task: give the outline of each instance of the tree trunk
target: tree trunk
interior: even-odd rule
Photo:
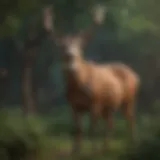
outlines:
[[[7,69],[3,68],[0,68],[0,107],[4,107],[3,106],[6,101],[6,94],[8,90],[7,91],[8,87],[9,83],[8,84],[9,80],[8,82],[9,78]]]
[[[22,79],[22,90],[23,96],[24,112],[26,114],[31,113],[35,113],[35,100],[33,96],[32,85],[32,67],[30,66],[26,67],[23,68]]]
[[[23,61],[22,78],[22,88],[23,104],[23,110],[26,115],[31,113],[32,114],[36,113],[36,103],[37,99],[36,98],[36,94],[37,94],[35,89],[33,75],[33,71],[34,63],[36,59],[37,49],[38,49],[37,46],[33,46],[27,49],[29,50],[26,52],[25,53]]]

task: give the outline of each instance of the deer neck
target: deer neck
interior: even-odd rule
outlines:
[[[76,57],[76,59],[68,65],[72,66],[70,68],[66,70],[67,77],[69,76],[71,80],[77,83],[85,83],[85,81],[87,74],[87,68],[86,61],[81,57]]]

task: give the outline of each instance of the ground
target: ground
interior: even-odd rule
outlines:
[[[98,124],[98,129],[99,131],[97,135],[96,142],[98,145],[99,150],[96,154],[92,155],[91,146],[91,144],[88,135],[88,127],[89,121],[86,114],[83,120],[84,137],[83,138],[82,147],[79,159],[102,159],[100,160],[108,158],[108,160],[116,160],[120,155],[124,153],[127,148],[132,146],[130,142],[129,143],[128,132],[127,124],[126,122],[120,114],[118,113],[119,114],[114,116],[114,127],[112,136],[109,140],[108,142],[108,146],[109,146],[107,151],[105,154],[101,152],[100,148],[102,144],[103,140],[102,133],[102,126],[103,122],[100,120]],[[70,132],[72,128],[72,120],[68,112],[63,111],[58,113],[56,110],[56,116],[51,120],[53,121],[51,130],[52,130],[54,136],[52,137],[54,150],[54,159],[58,159],[56,160],[63,159],[69,159],[71,158],[70,151],[71,153],[72,139],[70,135]]]
[[[0,126],[1,130],[0,135],[0,142],[6,143],[4,145],[9,147],[14,146],[18,147],[17,152],[22,148],[20,144],[15,143],[20,140],[26,147],[32,149],[36,149],[38,154],[38,160],[68,160],[73,158],[71,155],[72,142],[73,134],[72,136],[73,126],[73,122],[71,117],[69,107],[58,107],[46,114],[40,114],[26,117],[20,112],[15,109],[9,109],[9,112],[1,110],[0,115]],[[127,125],[126,121],[122,115],[118,112],[113,115],[113,131],[111,136],[108,141],[108,148],[104,154],[101,149],[103,141],[103,130],[104,128],[102,120],[99,120],[97,126],[97,135],[95,139],[98,146],[97,152],[93,153],[91,149],[91,143],[89,135],[88,137],[89,120],[87,114],[83,118],[83,138],[80,156],[75,158],[74,159],[78,159],[87,160],[91,159],[96,160],[98,159],[103,160],[107,158],[109,160],[118,160],[120,156],[128,152],[128,148],[135,146],[129,139],[129,129]],[[143,138],[149,134],[147,133],[151,132],[153,127],[159,119],[155,119],[154,123],[150,121],[154,118],[148,118],[141,114],[136,114],[136,139],[138,143],[142,136]],[[152,129],[148,128],[149,123],[152,127]],[[6,152],[3,152],[4,156],[6,156]]]

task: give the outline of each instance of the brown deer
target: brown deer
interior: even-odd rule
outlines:
[[[51,25],[51,19],[49,8],[46,12],[44,19],[45,19],[45,28],[49,31],[50,35],[53,39],[60,47],[62,53],[62,57],[64,73],[64,77],[66,85],[66,96],[68,100],[71,105],[72,109],[73,120],[75,124],[75,138],[73,147],[73,151],[79,151],[82,136],[82,132],[81,119],[84,112],[89,112],[91,124],[90,125],[90,132],[94,137],[96,129],[96,123],[98,118],[101,117],[105,120],[107,127],[107,124],[111,130],[112,126],[112,112],[121,109],[128,121],[131,129],[132,135],[134,134],[133,130],[134,126],[134,106],[135,96],[138,88],[139,80],[138,76],[131,68],[124,64],[119,62],[104,64],[98,64],[95,62],[90,62],[85,60],[82,55],[84,47],[98,25],[102,24],[104,19],[105,11],[103,7],[99,5],[96,9],[93,16],[94,24],[85,31],[80,33],[59,38],[53,31]],[[104,149],[106,145],[106,141],[104,141]],[[93,150],[95,146],[93,143]]]

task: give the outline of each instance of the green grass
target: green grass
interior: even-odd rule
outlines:
[[[96,137],[95,143],[97,144],[99,152],[96,156],[92,156],[91,144],[92,144],[88,136],[88,133],[89,121],[87,116],[84,116],[82,124],[83,124],[83,138],[81,147],[81,151],[80,155],[81,159],[101,159],[106,158],[110,160],[116,160],[123,153],[124,153],[129,144],[128,137],[128,129],[127,125],[125,121],[122,117],[118,118],[117,119],[114,115],[114,123],[113,134],[111,138],[109,139],[107,152],[105,154],[101,152],[102,148],[103,140],[104,140],[102,136],[102,121],[100,120],[97,126],[97,127],[99,131],[97,134],[97,139]],[[57,160],[62,159],[66,159],[66,158],[70,159],[71,157],[70,152],[71,154],[72,144],[72,137],[70,133],[72,129],[72,120],[68,111],[64,109],[61,113],[57,111],[57,113],[55,110],[55,114],[50,120],[52,125],[51,125],[50,129],[53,135],[52,140],[55,151],[54,153],[55,157]]]
[[[100,159],[107,158],[113,160],[117,160],[120,154],[124,153],[124,152],[127,147],[127,143],[125,138],[121,139],[113,139],[109,141],[108,146],[109,144],[108,151],[105,153],[103,153],[101,149],[102,145],[102,139],[97,139],[96,142],[98,145],[98,153],[94,154],[94,156],[93,157],[93,153],[91,149],[91,144],[90,140],[86,139],[83,139],[81,147],[81,151],[79,155],[79,158],[84,159]],[[56,137],[52,137],[52,142],[50,141],[52,143],[53,149],[53,158],[57,160],[62,159],[68,159],[72,158],[71,152],[72,146],[72,139],[68,138],[69,137],[59,136],[54,136]]]
[[[10,131],[6,130],[8,128],[4,128],[4,133],[3,136],[0,133],[0,138],[4,139],[4,135],[8,146],[8,139],[11,138],[12,140],[11,131],[15,133],[14,139],[18,137],[24,142],[27,147],[38,147],[38,160],[61,160],[72,159],[71,151],[72,149],[72,134],[71,136],[72,130],[72,120],[69,109],[60,107],[52,113],[51,113],[46,116],[36,117],[31,117],[26,119],[18,109],[18,111],[14,110],[7,111],[0,111],[1,119],[0,124],[2,124],[0,129],[3,129],[2,127],[9,127]],[[82,124],[83,124],[83,133],[81,151],[80,155],[78,159],[86,160],[92,159],[95,160],[101,159],[100,160],[108,159],[106,160],[118,160],[120,156],[128,152],[128,148],[132,148],[133,144],[129,140],[129,129],[126,122],[119,113],[113,117],[113,122],[114,126],[112,135],[108,141],[108,148],[105,153],[101,151],[104,138],[102,135],[103,131],[103,124],[100,119],[97,125],[97,136],[94,142],[98,145],[97,153],[93,153],[91,149],[92,149],[91,142],[88,135],[89,121],[88,117],[84,116]],[[148,133],[153,129],[146,130],[146,125],[155,123],[151,123],[151,119],[145,116],[142,116],[141,121],[137,118],[137,128],[139,140],[141,137],[148,136]],[[29,136],[28,138],[28,133],[32,133],[36,137]],[[3,122],[6,118],[5,123]],[[37,140],[35,141],[35,137]],[[73,159],[77,160],[77,158]]]
[[[82,143],[80,157],[80,159],[87,160],[92,159],[99,160],[97,159],[104,160],[102,159],[113,160],[118,160],[120,156],[127,153],[129,148],[132,148],[134,145],[130,143],[128,135],[129,135],[129,129],[127,125],[126,121],[123,116],[118,111],[113,117],[113,134],[111,138],[108,142],[108,149],[105,154],[101,152],[97,153],[97,155],[93,155],[91,149],[91,143],[88,136],[88,131],[89,121],[87,116],[84,116],[82,124],[83,124],[83,129],[84,133]],[[54,136],[52,140],[53,140],[53,144],[56,151],[55,154],[55,159],[59,160],[64,159],[71,159],[71,155],[70,154],[72,146],[72,140],[70,134],[72,127],[71,128],[72,120],[69,112],[69,108],[66,107],[66,111],[63,107],[63,112],[60,107],[57,112],[55,110],[54,115],[51,119],[52,123],[51,129]],[[152,127],[151,126],[156,123],[151,121],[154,119],[144,115],[138,115],[137,119],[136,120],[136,127],[137,133],[136,131],[137,142],[138,142],[145,137],[146,137],[153,131],[152,129],[157,127]],[[103,142],[102,133],[102,122],[100,119],[98,126],[98,128],[99,132],[97,137],[96,142],[98,145],[99,150],[100,150]],[[148,132],[148,126],[149,128],[151,127],[151,128]]]

